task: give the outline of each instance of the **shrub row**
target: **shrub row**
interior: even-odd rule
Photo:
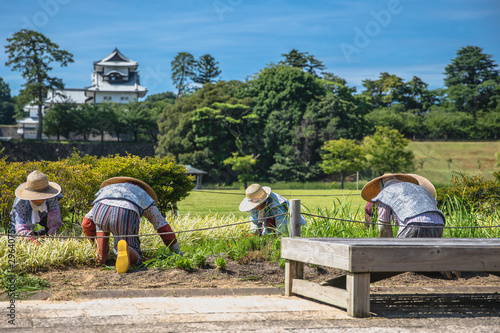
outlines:
[[[70,157],[54,162],[43,161],[7,163],[5,157],[0,160],[0,225],[3,229],[8,230],[11,218],[10,213],[15,197],[15,190],[21,183],[25,182],[28,174],[35,170],[39,170],[47,175],[49,180],[61,185],[64,198],[60,201],[61,213],[64,222],[75,222],[75,219],[82,217],[92,206],[94,195],[99,189],[100,184],[108,178],[118,176],[127,176],[139,179],[150,185],[156,193],[159,201],[157,205],[160,211],[164,212],[171,209],[179,201],[186,197],[194,186],[193,182],[194,178],[185,174],[185,166],[176,164],[172,157],[165,157],[161,158],[147,157],[142,158],[131,155],[124,156],[112,155],[100,158],[87,155],[81,156],[77,150]]]
[[[485,180],[482,175],[467,175],[463,173],[461,174],[452,176],[453,187],[438,188],[437,193],[437,199],[440,206],[444,204],[445,200],[449,197],[454,197],[458,199],[469,209],[477,210],[486,213],[491,213],[500,208],[500,172],[495,172],[494,175],[496,179],[494,180]]]

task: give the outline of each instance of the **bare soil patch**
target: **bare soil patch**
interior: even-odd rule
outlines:
[[[78,298],[79,292],[91,290],[177,288],[221,288],[284,287],[284,270],[276,263],[271,263],[264,261],[252,261],[242,264],[228,259],[225,271],[216,268],[212,261],[207,260],[208,264],[202,268],[189,271],[174,269],[163,270],[151,268],[140,268],[131,270],[125,274],[119,274],[115,271],[98,267],[74,267],[60,268],[34,274],[50,283],[50,300],[70,300]],[[417,273],[407,272],[373,284],[374,287],[435,287],[444,286],[448,287],[459,286],[500,286],[500,277],[479,272],[462,272],[461,278],[450,280],[445,279],[440,273]],[[305,265],[305,279],[318,283],[342,275],[344,271],[323,267]]]

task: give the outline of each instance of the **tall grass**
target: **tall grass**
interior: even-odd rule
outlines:
[[[214,229],[212,228],[245,221],[249,217],[239,217],[232,215],[220,215],[215,214],[202,217],[189,215],[169,218],[173,231],[203,230],[178,233],[177,237],[185,256],[172,255],[164,245],[150,223],[143,219],[140,228],[140,234],[153,234],[153,236],[141,237],[141,246],[146,264],[152,267],[175,267],[188,270],[205,265],[208,259],[221,262],[230,259],[243,263],[253,260],[265,260],[282,263],[280,256],[281,236],[273,235],[261,237],[249,235],[249,223]],[[16,270],[22,272],[35,272],[53,267],[87,265],[95,265],[96,253],[96,246],[85,239],[54,239],[46,238],[38,246],[23,239],[17,239],[15,248]],[[365,228],[364,219],[364,211],[358,204],[354,207],[349,197],[336,198],[330,207],[319,206],[311,207],[303,206],[301,212],[321,216],[317,217],[306,215],[307,224],[301,230],[302,237],[377,237],[378,231],[376,227]],[[500,213],[484,214],[456,198],[447,198],[443,209],[446,219],[446,226],[459,228],[445,229],[443,237],[456,238],[500,238],[500,228],[494,227],[500,224]],[[7,237],[0,237],[0,269],[8,269],[8,256]],[[81,235],[81,229],[64,230],[65,234]],[[114,258],[112,251],[110,251],[110,260]],[[479,226],[488,228],[470,228]],[[397,233],[396,227],[393,234]],[[114,242],[111,238],[110,245]]]
[[[23,238],[17,238],[15,246],[15,269],[18,271],[24,271],[33,272],[46,269],[50,267],[59,267],[69,265],[88,265],[95,262],[96,256],[95,248],[88,240],[82,239],[50,239],[40,240],[40,246]],[[9,250],[7,246],[8,237],[0,237],[0,267],[5,270],[8,266],[8,258]]]
[[[500,225],[500,214],[497,210],[492,213],[486,213],[479,210],[471,204],[465,204],[460,198],[448,196],[445,200],[442,210],[446,218],[446,227],[443,234],[443,237],[455,238],[496,238],[500,237],[500,227],[494,227]]]
[[[376,237],[376,227],[365,228],[365,224],[360,222],[364,221],[365,213],[359,206],[352,207],[352,201],[347,198],[341,199],[336,198],[334,203],[331,208],[320,207],[316,206],[313,210],[303,206],[302,212],[323,217],[312,217],[306,215],[307,223],[301,230],[301,236],[318,238],[323,237]]]

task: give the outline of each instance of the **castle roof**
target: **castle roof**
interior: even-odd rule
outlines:
[[[138,67],[138,63],[132,60],[125,56],[116,48],[109,54],[109,55],[102,59],[94,62],[94,66],[95,70],[101,71],[103,67],[110,67],[108,66],[117,67],[129,67],[134,69]]]

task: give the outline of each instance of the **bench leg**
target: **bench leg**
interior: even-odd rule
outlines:
[[[293,295],[292,290],[293,279],[303,279],[304,264],[305,263],[291,260],[286,260],[285,265],[285,296],[291,296]]]
[[[349,316],[356,317],[368,317],[370,314],[370,273],[355,273],[347,272],[346,284],[347,290],[349,296],[348,303],[347,312]]]

